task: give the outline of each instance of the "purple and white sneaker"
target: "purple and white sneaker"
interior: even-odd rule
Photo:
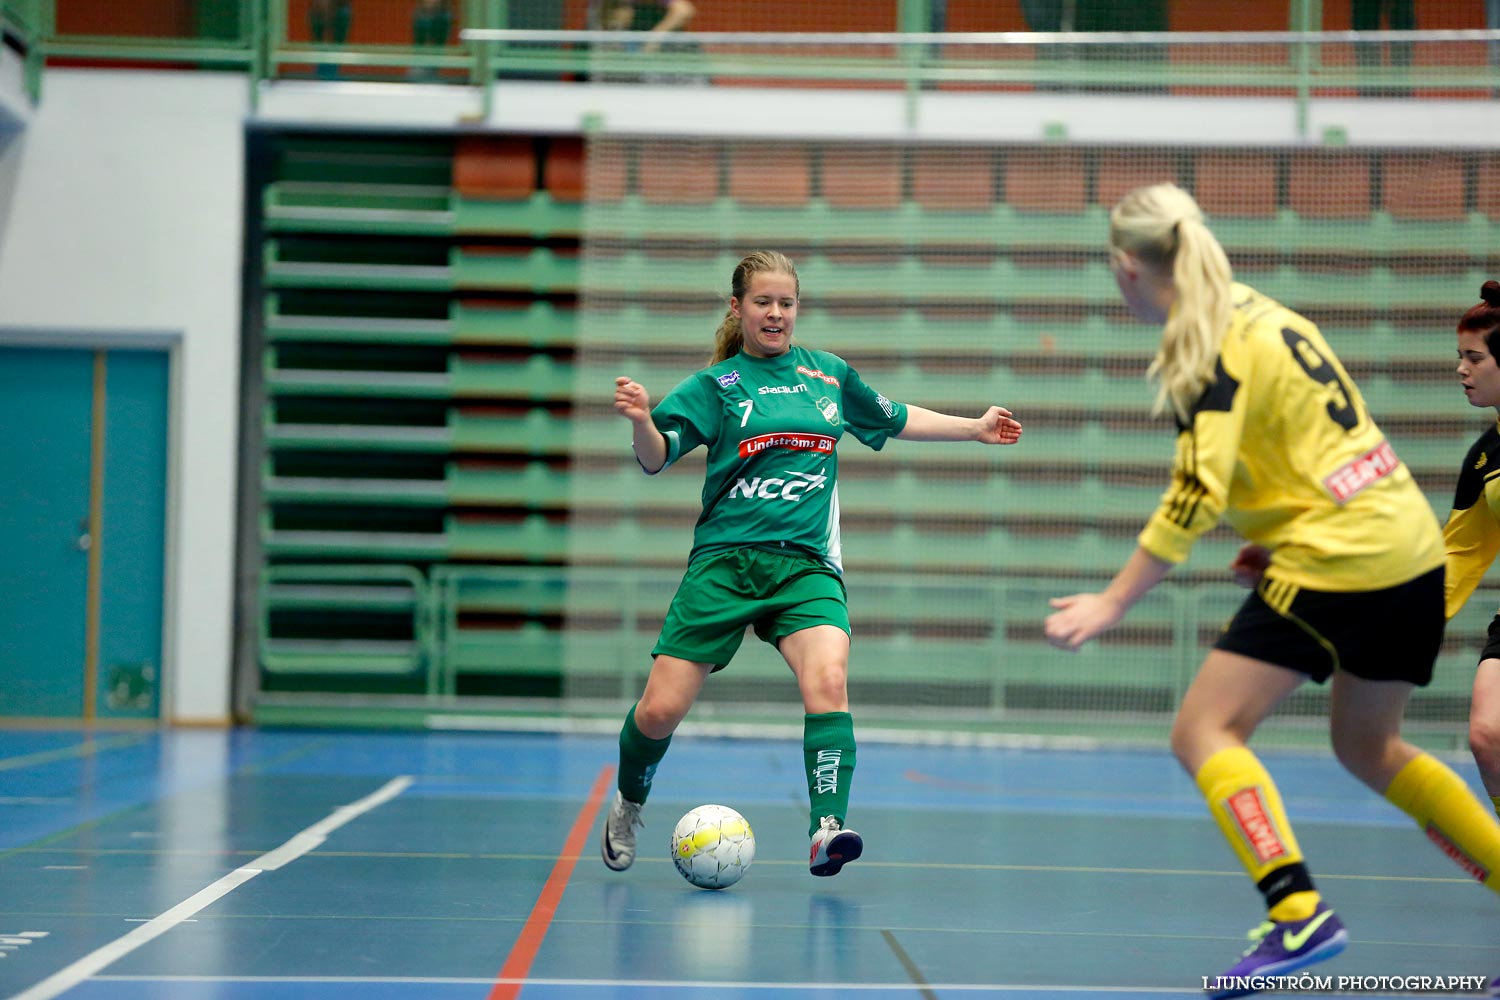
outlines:
[[[1342,921],[1325,903],[1320,902],[1313,915],[1304,920],[1279,922],[1267,920],[1249,933],[1252,945],[1235,965],[1214,980],[1207,989],[1212,1000],[1222,1000],[1250,995],[1272,986],[1267,980],[1333,957],[1346,947],[1348,936]]]

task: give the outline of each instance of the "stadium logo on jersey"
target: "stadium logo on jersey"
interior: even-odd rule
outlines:
[[[741,458],[749,458],[761,452],[772,449],[780,449],[832,453],[837,442],[836,438],[815,434],[773,433],[750,437],[740,443],[738,451]]]
[[[1234,793],[1225,800],[1225,806],[1240,833],[1260,864],[1288,855],[1288,850],[1267,808],[1260,787],[1250,787]]]
[[[823,488],[828,478],[821,474],[808,474],[793,471],[787,473],[788,478],[758,477],[748,480],[742,478],[728,491],[727,499],[737,498],[773,500],[779,499],[798,503],[806,492]]]
[[[800,365],[795,368],[797,372],[822,381],[835,387],[839,387],[839,381],[835,377],[827,375],[820,370],[812,369]]]
[[[737,369],[727,374],[718,377],[717,381],[721,388],[727,388],[737,383],[741,377]]]
[[[804,393],[808,391],[807,384],[799,384],[792,386],[763,386],[758,389],[758,394],[785,394]]]
[[[894,406],[889,399],[878,393],[877,394],[877,403],[888,418],[894,416]]]
[[[829,423],[835,426],[839,425],[839,411],[836,403],[828,397],[825,396],[818,399],[815,404],[820,412]]]
[[[1323,484],[1337,502],[1342,504],[1369,486],[1391,474],[1400,466],[1400,462],[1388,442],[1383,441],[1378,446],[1342,466],[1324,479]]]

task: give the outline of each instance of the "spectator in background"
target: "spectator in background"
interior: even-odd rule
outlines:
[[[452,17],[447,0],[417,0],[412,19],[414,44],[418,47],[447,47],[452,30]],[[412,67],[411,76],[423,79],[436,79],[438,75],[436,67],[427,66]]]
[[[1073,23],[1070,30],[1081,32],[1165,32],[1170,30],[1166,0],[1075,0],[1067,5],[1073,7]],[[1166,64],[1167,52],[1163,45],[1135,46],[1106,44],[1081,47],[1083,59],[1109,62],[1119,66],[1157,63]],[[1110,82],[1090,88],[1113,91],[1130,92],[1165,93],[1165,85],[1148,83],[1117,83]]]
[[[310,0],[309,9],[310,30],[312,41],[342,44],[346,43],[352,16],[352,0]]]
[[[1351,25],[1355,31],[1372,31],[1385,30],[1413,30],[1417,28],[1414,0],[1352,0]],[[1361,70],[1381,67],[1385,61],[1382,43],[1359,43],[1355,45],[1357,62]],[[1394,67],[1408,68],[1412,63],[1412,42],[1393,42],[1389,47],[1390,64]],[[1410,96],[1410,87],[1377,86],[1360,88],[1360,94],[1367,96]],[[1493,5],[1494,0],[1487,0],[1487,5]]]
[[[1033,32],[1064,32],[1074,30],[1073,24],[1076,16],[1076,4],[1070,0],[1021,0],[1021,10],[1029,30]]]
[[[697,10],[691,0],[666,0],[659,2],[634,3],[630,0],[603,0],[598,15],[599,27],[607,31],[643,30],[659,36],[643,42],[642,51],[653,52],[660,48],[661,35],[672,31],[683,30],[696,15]]]
[[[446,46],[449,42],[452,29],[452,17],[447,0],[417,0],[413,13],[413,39],[416,46]]]
[[[352,18],[352,0],[309,0],[309,23],[311,40],[314,44],[327,43],[342,45],[346,43]],[[330,63],[319,64],[317,71],[320,77],[332,78],[338,75],[338,67]]]
[[[597,52],[636,51],[649,54],[659,51],[665,34],[684,29],[696,15],[697,7],[689,0],[654,0],[638,3],[633,0],[591,0],[588,16],[588,26],[594,30],[646,32],[651,36],[642,43],[623,46],[609,44],[598,46]],[[605,82],[705,82],[679,77],[672,78],[653,74],[646,75],[610,73],[601,75],[589,74],[585,77]],[[677,43],[672,50],[679,53],[697,50],[697,46]]]
[[[1071,32],[1075,29],[1076,5],[1075,0],[1021,0],[1022,13],[1029,31],[1041,33]],[[1036,58],[1040,61],[1052,63],[1069,60],[1074,50],[1071,46],[1043,45],[1036,48]],[[1037,90],[1067,90],[1072,89],[1066,84],[1042,82],[1037,85]]]

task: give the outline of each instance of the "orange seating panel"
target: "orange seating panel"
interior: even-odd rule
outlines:
[[[1490,219],[1500,221],[1500,154],[1486,154],[1480,157],[1476,173],[1476,208]]]
[[[1123,197],[1136,188],[1163,182],[1180,183],[1180,178],[1175,156],[1168,152],[1136,150],[1106,150],[1099,153],[1097,168],[1094,203],[1111,208]]]
[[[563,202],[581,202],[585,193],[585,153],[583,139],[571,137],[556,137],[549,141],[543,164],[543,182],[546,190],[553,200]]]
[[[1371,163],[1368,154],[1349,152],[1311,152],[1294,154],[1289,164],[1288,187],[1288,205],[1300,216],[1313,219],[1342,219],[1363,218],[1371,212]]]
[[[902,153],[900,149],[892,147],[826,146],[822,154],[821,190],[826,203],[837,208],[862,209],[896,209],[903,199]]]
[[[1463,160],[1456,154],[1432,153],[1428,154],[1392,154],[1385,159],[1381,201],[1393,218],[1404,220],[1458,220],[1465,217],[1465,168]]]
[[[944,210],[989,209],[995,201],[995,161],[993,149],[955,147],[951,148],[920,148],[914,151],[912,163],[912,197],[922,208]]]
[[[1275,154],[1240,151],[1230,152],[1210,151],[1198,153],[1195,166],[1195,198],[1209,218],[1218,215],[1260,218],[1274,217],[1277,211],[1277,168]]]
[[[657,204],[709,204],[718,197],[720,189],[720,147],[716,142],[674,141],[644,143],[639,151],[637,170],[637,189],[645,202]]]
[[[537,164],[532,139],[528,136],[464,136],[457,141],[453,162],[453,186],[462,197],[484,199],[517,200],[531,197],[536,191]]]
[[[740,205],[802,208],[809,202],[812,190],[811,150],[805,143],[757,143],[736,144],[730,151],[728,180],[730,197]]]
[[[1012,208],[1024,212],[1055,213],[1076,213],[1084,210],[1086,203],[1087,180],[1083,153],[1077,150],[1027,150],[1005,153],[1004,201]]]

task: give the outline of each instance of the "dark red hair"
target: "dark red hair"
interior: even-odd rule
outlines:
[[[1480,292],[1482,301],[1470,308],[1460,319],[1457,326],[1457,332],[1482,335],[1492,356],[1500,356],[1497,352],[1500,348],[1500,308],[1500,282],[1489,280],[1483,284]]]

